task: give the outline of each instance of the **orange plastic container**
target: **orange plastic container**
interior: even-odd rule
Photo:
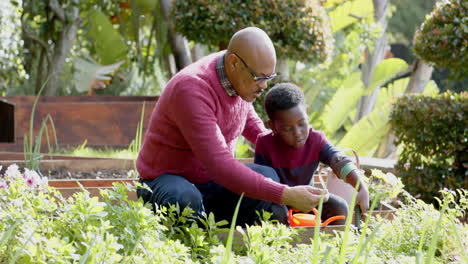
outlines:
[[[293,209],[289,209],[288,213],[288,217],[290,225],[293,227],[308,227],[315,226],[316,224],[316,218],[318,214],[318,212],[314,207],[311,211],[315,214],[303,213],[293,213],[295,212],[299,212],[299,210]],[[345,219],[345,216],[341,215],[337,216],[334,216],[328,219],[319,225],[323,227],[326,226],[332,222],[338,220]]]

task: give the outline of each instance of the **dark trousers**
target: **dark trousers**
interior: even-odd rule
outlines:
[[[169,174],[164,174],[153,180],[143,180],[140,182],[147,185],[153,192],[139,188],[137,192],[138,197],[142,197],[145,202],[162,206],[166,206],[178,203],[180,207],[190,206],[195,212],[196,216],[202,216],[203,212],[209,213],[213,211],[216,221],[226,220],[231,222],[240,195],[225,188],[214,182],[209,182],[205,184],[192,184],[181,176]],[[272,213],[272,218],[282,223],[287,224],[287,210],[285,206],[266,201],[258,200],[244,196],[242,200],[237,218],[236,225],[252,225],[259,222],[258,211],[261,215],[262,210]],[[251,169],[279,183],[279,178],[276,173],[272,168],[256,164],[245,164]]]
[[[181,208],[188,206],[195,210],[195,215],[201,217],[203,212],[209,213],[213,211],[216,221],[226,220],[231,222],[240,195],[233,192],[214,182],[209,182],[205,184],[192,184],[181,176],[169,174],[164,174],[153,180],[143,180],[140,182],[147,185],[152,191],[152,193],[147,190],[139,188],[137,192],[138,197],[142,197],[143,200],[154,205],[165,206],[178,203]],[[272,213],[272,218],[284,224],[288,224],[287,217],[287,206],[276,204],[272,202],[258,200],[244,196],[242,200],[237,218],[236,225],[252,225],[259,222],[259,217],[257,212],[261,214],[262,210]],[[347,215],[348,209],[346,201],[338,196],[331,194],[328,202],[324,203],[321,217],[323,221],[335,215]],[[264,166],[256,164],[245,164],[251,169],[279,183],[279,178],[274,169]],[[336,221],[330,224],[344,224],[345,220],[340,221]]]

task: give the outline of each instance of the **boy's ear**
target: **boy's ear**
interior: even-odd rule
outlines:
[[[275,133],[276,133],[275,128],[274,128],[272,120],[268,120],[267,123],[268,127]]]

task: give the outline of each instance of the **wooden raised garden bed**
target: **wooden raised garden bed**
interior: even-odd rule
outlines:
[[[74,146],[81,145],[86,140],[88,146],[127,147],[135,137],[135,136],[143,105],[145,105],[144,122],[143,129],[145,129],[158,97],[130,96],[41,96],[35,109],[34,130],[36,136],[43,120],[50,114],[54,124],[59,146]],[[23,141],[24,135],[29,133],[31,112],[35,96],[8,96],[1,98],[0,105],[9,111],[0,111],[0,122],[2,122],[2,131],[8,131],[8,140],[0,141],[0,151],[23,151]],[[14,111],[12,123],[12,111]],[[44,138],[43,144],[47,143]]]

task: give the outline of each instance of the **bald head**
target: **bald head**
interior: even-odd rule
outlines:
[[[259,73],[264,74],[270,74],[267,72],[260,72],[261,71],[267,71],[272,65],[276,65],[276,53],[272,42],[268,35],[262,30],[256,27],[248,27],[237,32],[232,36],[227,50],[227,54],[235,53],[243,58],[250,65],[256,69],[260,69]]]

